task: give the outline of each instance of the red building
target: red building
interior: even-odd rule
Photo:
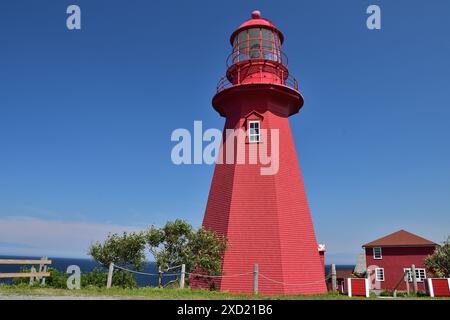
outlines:
[[[405,281],[401,281],[405,271],[410,269],[414,263],[416,270],[416,276],[419,290],[426,291],[425,285],[427,274],[424,265],[424,260],[428,255],[432,254],[438,245],[433,242],[411,233],[404,230],[399,231],[386,236],[363,245],[366,257],[366,268],[370,273],[371,285],[372,289],[391,290],[400,282],[400,286],[396,289],[401,290],[406,290],[406,285]],[[413,280],[410,274],[409,279],[411,289]]]
[[[344,269],[337,269],[336,272],[336,291],[343,294],[347,292],[347,279],[350,278],[356,278],[356,276],[354,276],[354,269],[346,268],[342,268]],[[327,274],[326,278],[327,282],[327,287],[328,291],[332,292],[332,276],[331,271]]]
[[[272,150],[271,159],[280,162],[276,172],[269,174],[262,174],[267,165],[260,162],[254,163],[249,159],[244,163],[237,158],[236,151],[231,156],[233,161],[216,164],[203,222],[203,226],[227,237],[229,246],[222,259],[222,278],[216,281],[216,287],[222,291],[251,293],[253,289],[252,269],[256,263],[259,267],[259,292],[263,294],[326,293],[324,270],[315,235],[289,121],[289,117],[299,112],[304,102],[296,81],[288,71],[287,58],[282,49],[284,37],[280,30],[269,20],[262,18],[259,11],[253,11],[251,19],[239,26],[232,34],[230,40],[232,50],[228,60],[226,74],[219,82],[212,104],[216,111],[226,119],[224,129],[244,131],[244,140],[236,146],[242,148],[248,156],[253,148]],[[229,151],[225,146],[229,139],[237,138],[224,134],[222,147],[220,153],[225,160]],[[201,286],[197,281],[191,281],[192,287]],[[265,137],[262,133],[263,129],[268,133]]]

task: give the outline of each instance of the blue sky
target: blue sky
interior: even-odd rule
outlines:
[[[171,133],[176,128],[192,129],[194,120],[202,120],[204,128],[222,128],[224,121],[210,106],[217,81],[225,71],[225,60],[230,51],[229,36],[257,8],[285,34],[284,50],[289,57],[289,69],[298,80],[305,99],[304,109],[290,119],[318,239],[328,246],[328,262],[354,263],[363,243],[400,229],[405,229],[438,242],[443,241],[450,232],[450,114],[448,96],[450,89],[450,26],[448,22],[450,2],[442,0],[429,1],[188,1],[8,0],[0,2],[0,254],[22,254],[83,257],[91,241],[103,238],[108,231],[134,230],[182,217],[196,226],[201,225],[214,167],[206,165],[176,166],[170,161]],[[66,7],[71,4],[80,5],[82,12],[82,31],[69,31],[66,27]],[[382,13],[382,30],[371,31],[366,28],[366,8],[371,4],[380,5]]]

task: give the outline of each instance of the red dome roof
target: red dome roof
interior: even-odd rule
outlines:
[[[275,25],[270,21],[266,19],[260,18],[258,19],[251,19],[245,22],[239,26],[239,29],[252,26],[265,26],[271,28],[275,28]]]
[[[233,40],[236,35],[241,31],[251,28],[256,27],[264,27],[272,30],[276,32],[279,36],[281,43],[283,43],[284,39],[283,35],[270,20],[263,18],[261,18],[261,14],[260,11],[256,10],[252,12],[252,19],[246,21],[240,25],[236,31],[234,31],[230,38],[230,41],[233,46]]]

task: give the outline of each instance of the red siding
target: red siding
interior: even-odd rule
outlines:
[[[449,283],[448,279],[432,279],[433,288],[434,294],[434,296],[438,297],[441,296],[450,296],[450,292]]]
[[[272,108],[283,111],[283,102],[280,98],[270,97],[264,90],[260,90],[257,95],[243,95],[229,103],[231,112],[227,117],[225,129],[244,128],[245,115],[255,111],[264,116],[261,129],[278,129],[280,142],[279,147],[280,170],[274,175],[260,175],[261,164],[216,164],[205,214],[203,226],[226,236],[229,246],[224,255],[222,263],[223,278],[217,281],[218,288],[222,291],[249,293],[253,292],[253,264],[259,264],[259,292],[265,294],[292,294],[296,293],[311,294],[326,292],[326,288],[323,265],[320,256],[300,170],[288,118]],[[271,151],[271,140],[267,137],[267,148]],[[246,144],[246,155],[249,155],[249,144]],[[226,156],[226,147],[221,152]],[[250,273],[242,276],[233,275]]]
[[[366,285],[365,279],[351,279],[351,290],[352,296],[366,296]]]
[[[366,265],[368,269],[371,266],[376,266],[380,268],[384,268],[385,281],[380,282],[381,289],[388,290],[393,290],[395,286],[401,278],[405,268],[410,268],[413,263],[416,268],[425,268],[423,262],[426,257],[434,252],[435,247],[382,247],[382,259],[373,259],[373,248],[366,248]],[[418,282],[418,289],[422,291],[426,290],[424,282]],[[399,290],[406,290],[406,284],[403,280],[398,289]],[[372,281],[372,286],[376,284]],[[410,287],[412,288],[412,283]]]

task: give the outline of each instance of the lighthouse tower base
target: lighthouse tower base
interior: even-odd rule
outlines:
[[[253,266],[258,263],[259,269],[258,285],[260,294],[317,294],[326,292],[323,266],[321,261],[293,140],[287,116],[281,116],[266,109],[261,111],[263,127],[269,129],[279,129],[279,171],[273,175],[261,175],[261,166],[253,164],[217,164],[215,170],[203,223],[204,227],[227,237],[229,246],[223,257],[222,266],[222,277],[214,281],[215,287],[221,291],[228,291],[236,293],[253,293]],[[241,114],[235,109],[236,117],[228,117],[224,129],[241,128],[246,120],[244,116],[249,110],[241,110]],[[199,279],[191,278],[191,287],[205,286]]]

